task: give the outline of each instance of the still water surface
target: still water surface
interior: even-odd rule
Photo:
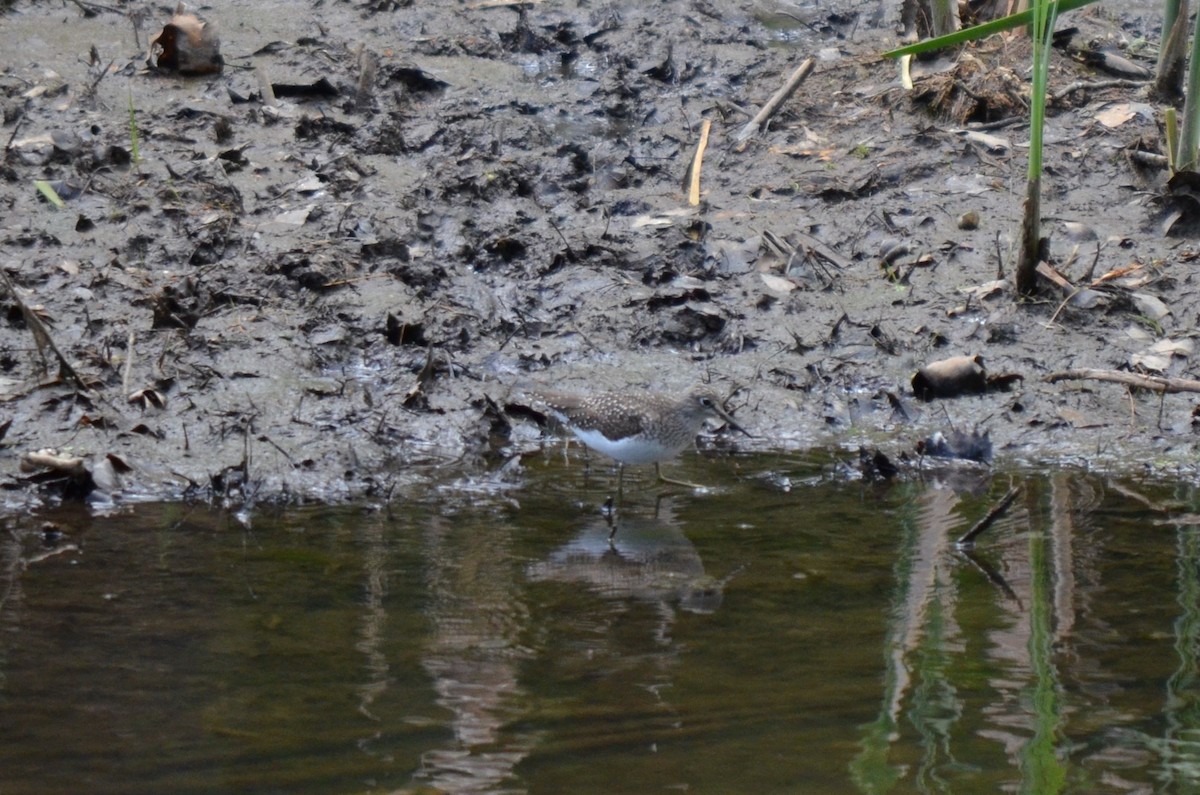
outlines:
[[[929,476],[883,487],[824,476],[827,461],[790,459],[690,460],[675,473],[718,485],[711,493],[663,492],[642,473],[628,489],[613,547],[599,506],[611,485],[608,475],[559,459],[530,461],[522,487],[472,500],[457,493],[377,509],[259,511],[246,526],[225,513],[181,505],[142,505],[104,518],[67,508],[7,523],[0,560],[0,793],[621,793],[1200,792],[1200,534],[1188,515],[1198,500],[1192,484],[1144,483],[1073,472],[1000,473],[948,482]],[[972,560],[952,543],[1014,485],[1021,491],[1010,511],[982,535]],[[57,523],[64,535],[44,538],[46,521]]]

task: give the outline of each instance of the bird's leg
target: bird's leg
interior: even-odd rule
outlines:
[[[690,489],[701,489],[706,487],[701,485],[680,480],[669,478],[665,476],[661,473],[660,465],[656,461],[655,467],[658,480],[663,483],[679,486]]]
[[[613,540],[618,530],[619,512],[622,496],[619,490],[615,497],[611,496],[606,501],[604,508],[606,519],[610,527],[610,532],[608,536],[608,540],[610,547],[616,548]]]

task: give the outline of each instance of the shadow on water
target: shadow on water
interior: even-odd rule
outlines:
[[[943,480],[932,475],[884,486],[826,478],[818,460],[751,458],[683,464],[687,477],[714,483],[707,492],[665,491],[634,474],[614,539],[601,507],[612,484],[607,471],[560,460],[529,460],[526,485],[502,498],[412,502],[393,512],[325,508],[258,514],[247,527],[224,514],[180,505],[140,505],[105,517],[63,507],[31,519],[8,518],[0,551],[0,791],[6,793],[646,792],[677,789],[722,792],[1142,792],[1200,790],[1200,542],[1190,513],[1198,500],[1191,484],[1117,482],[1085,472],[980,473]],[[1012,486],[1019,497],[966,555],[953,542]]]

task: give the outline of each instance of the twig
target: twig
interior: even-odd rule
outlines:
[[[1019,124],[1025,124],[1025,118],[1020,116],[1010,116],[993,121],[968,124],[967,129],[973,132],[982,132],[995,130]]]
[[[773,117],[813,70],[815,63],[813,59],[809,58],[804,61],[792,74],[780,89],[774,94],[757,114],[739,132],[735,138],[736,142],[741,143],[752,137]]]
[[[704,119],[701,130],[700,138],[690,169],[690,176],[688,194],[688,204],[696,207],[700,202],[700,177],[703,158],[707,145],[712,124],[711,119]]]
[[[86,96],[94,96],[100,83],[115,63],[115,57],[101,70],[93,82],[85,89],[84,94]]]
[[[997,587],[1009,598],[1015,601],[1020,608],[1021,600],[1004,578],[993,566],[983,559],[977,556],[971,548],[961,548],[957,551],[981,572],[992,583]]]
[[[547,222],[556,233],[565,245],[568,259],[574,263],[576,256],[571,245],[561,230],[547,212],[546,218]],[[607,223],[606,230],[607,232]]]
[[[1147,85],[1147,81],[1143,80],[1121,79],[1112,79],[1092,82],[1086,81],[1076,81],[1060,89],[1052,94],[1052,98],[1057,101],[1076,91],[1089,89],[1096,90],[1105,88],[1124,87],[1139,87]]]
[[[1003,253],[1001,243],[1000,232],[997,230],[995,237],[995,242],[997,258],[997,280],[1004,280],[1004,266]]]
[[[543,0],[481,0],[483,1],[470,4],[465,8],[472,10],[506,7],[532,5],[543,2]]]
[[[76,544],[69,543],[64,545],[55,547],[27,558],[22,559],[21,564],[22,569],[27,569],[29,566],[40,563],[54,556],[70,552],[78,552],[79,548]]]
[[[264,441],[273,447],[286,458],[290,465],[294,467],[296,466],[296,462],[289,453],[269,436],[263,435],[257,438],[260,441]]]
[[[1014,500],[1020,491],[1019,487],[1015,486],[1009,490],[993,508],[968,531],[956,541],[956,546],[960,549],[971,549],[974,545],[975,539],[989,527],[1004,513]]]
[[[1106,488],[1113,491],[1130,500],[1135,501],[1149,511],[1156,513],[1169,514],[1186,508],[1188,504],[1181,500],[1173,500],[1168,503],[1160,503],[1116,481],[1110,479],[1105,482]]]
[[[841,254],[833,248],[814,236],[801,231],[793,232],[792,237],[798,241],[798,245],[804,247],[809,251],[836,268],[844,270],[851,265],[851,260]]]
[[[71,0],[80,10],[84,12],[85,16],[93,16],[102,11],[119,14],[125,13],[121,9],[111,6],[95,3],[90,3],[86,4],[78,0]]]
[[[1050,384],[1065,380],[1095,380],[1116,383],[1132,387],[1167,393],[1200,393],[1200,381],[1189,379],[1139,374],[1130,372],[1086,368],[1062,371],[1047,375],[1044,380]]]
[[[1084,275],[1083,280],[1094,284],[1094,278],[1095,270],[1099,260],[1102,246],[1099,240],[1096,241],[1096,251],[1091,265]]]
[[[4,148],[5,152],[12,150],[13,141],[14,141],[22,125],[26,119],[26,113],[22,111],[17,117],[14,123],[14,129]]]

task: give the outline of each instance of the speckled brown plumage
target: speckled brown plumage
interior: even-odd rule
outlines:
[[[699,389],[677,398],[658,393],[640,392],[606,392],[587,395],[578,395],[547,390],[537,390],[531,394],[553,416],[564,424],[586,445],[622,463],[656,463],[673,458],[693,441],[707,418],[718,419],[745,433],[723,409],[721,400],[711,391]]]

